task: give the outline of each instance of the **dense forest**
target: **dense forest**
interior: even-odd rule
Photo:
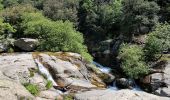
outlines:
[[[158,62],[163,62],[167,59],[163,59],[164,54],[170,53],[170,0],[0,0],[0,43],[8,47],[4,50],[0,50],[2,52],[19,52],[20,50],[14,46],[13,41],[20,38],[31,38],[39,40],[39,45],[36,49],[36,51],[48,51],[53,52],[62,51],[67,52],[67,51],[81,54],[88,62],[97,61],[104,65],[112,67],[114,73],[120,72],[123,76],[134,79],[138,79],[152,73],[152,67]]]

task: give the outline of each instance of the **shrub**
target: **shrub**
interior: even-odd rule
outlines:
[[[38,38],[40,41],[40,43],[39,50],[43,50],[42,51],[46,50],[54,52],[59,51],[66,51],[80,53],[86,60],[91,61],[92,59],[92,58],[87,52],[87,47],[83,44],[84,42],[83,35],[79,32],[75,30],[74,26],[71,22],[67,21],[63,22],[64,21],[57,21],[55,22],[50,20],[46,18],[40,13],[25,13],[22,17],[23,21],[22,24],[23,29],[25,30],[24,33],[26,35],[30,37]]]
[[[16,31],[9,23],[5,23],[3,19],[0,18],[0,41],[2,37],[3,38],[7,38],[8,37],[10,33],[12,33]]]
[[[21,27],[20,26],[21,20],[22,22],[21,17],[21,15],[24,13],[28,12],[29,13],[38,11],[36,9],[31,6],[32,5],[26,4],[28,5],[22,5],[12,6],[1,11],[0,13],[0,17],[2,17],[6,23],[8,23],[14,27],[17,31],[13,34],[13,37],[17,37],[18,38],[23,37],[23,31]]]
[[[65,95],[64,98],[64,100],[74,100],[73,96],[71,95]]]
[[[52,81],[49,81],[48,79],[46,86],[47,89],[49,89],[53,86]]]
[[[148,70],[149,68],[143,60],[143,58],[141,58],[145,55],[144,54],[141,47],[136,45],[123,44],[121,47],[119,54],[119,56],[121,60],[121,66],[123,70],[128,77],[137,79],[138,78],[143,75],[147,74],[149,70]]]
[[[146,57],[146,61],[147,59],[148,61],[157,59],[162,55],[163,51],[167,51],[170,47],[170,25],[166,23],[167,24],[157,24],[157,25],[154,31],[149,34],[146,44],[144,48]]]
[[[38,86],[33,84],[27,83],[28,84],[24,84],[25,88],[33,95],[35,96],[39,94],[40,90],[39,90]]]

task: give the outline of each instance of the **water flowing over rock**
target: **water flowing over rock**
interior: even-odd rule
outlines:
[[[95,88],[96,86],[91,83],[90,80],[90,74],[86,67],[82,62],[77,60],[77,61],[74,60],[70,58],[69,57],[69,56],[73,56],[68,53],[67,56],[68,58],[63,58],[61,59],[66,59],[64,60],[61,60],[60,56],[57,57],[57,56],[45,54],[39,54],[38,56],[40,60],[41,58],[41,61],[48,70],[49,70],[57,84],[62,87],[69,86],[71,87],[72,86],[88,88]],[[69,60],[72,62],[66,61],[65,61],[65,60]],[[77,58],[73,58],[75,59]]]
[[[158,100],[162,99],[165,100],[169,100],[169,98],[163,98],[150,94],[141,91],[131,90],[119,90],[115,87],[112,87],[106,90],[106,84],[109,79],[112,84],[115,77],[110,76],[110,71],[108,74],[106,70],[101,70],[101,68],[105,69],[105,67],[100,65],[101,66],[96,67],[93,63],[89,63],[84,60],[79,54],[66,52],[47,53],[41,53],[35,52],[33,53],[15,53],[7,54],[5,53],[0,55],[0,100],[30,100],[63,100],[63,95],[70,94],[75,94],[74,99],[77,100],[142,100],[140,99],[149,100]],[[37,86],[39,91],[38,95],[34,96],[25,88],[25,84],[32,84]],[[47,88],[48,79],[52,82],[51,88]],[[169,91],[165,90],[160,93],[165,94]],[[168,74],[169,71],[167,71],[167,77],[169,77]]]
[[[53,84],[53,86],[58,86],[54,80],[53,79],[51,75],[47,69],[36,59],[35,60],[35,61],[37,64],[39,70],[41,74],[45,76],[47,79],[48,80],[52,82]]]

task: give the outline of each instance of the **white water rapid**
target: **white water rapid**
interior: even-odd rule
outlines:
[[[100,64],[94,61],[93,60],[93,64],[96,65],[99,69],[101,71],[104,73],[110,74],[109,73],[111,72],[111,68],[103,66]],[[134,86],[132,90],[135,91],[142,91],[142,89],[140,89],[140,87],[136,84],[134,80],[130,79],[129,80],[129,81],[133,81],[134,82]],[[120,90],[116,87],[116,82],[114,81],[112,86],[108,86],[108,89],[115,91],[116,91]]]
[[[52,82],[53,84],[53,86],[58,86],[56,82],[54,80],[49,72],[43,65],[43,63],[42,65],[38,59],[35,59],[35,61],[41,74],[45,75],[45,76],[47,79],[48,80]]]

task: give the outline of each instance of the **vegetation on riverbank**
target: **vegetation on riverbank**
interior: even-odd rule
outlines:
[[[81,54],[86,60],[91,62],[93,59],[90,53],[101,52],[94,48],[100,48],[100,42],[107,39],[113,39],[114,45],[109,45],[110,50],[105,50],[104,54],[105,53],[111,53],[115,52],[117,54],[109,55],[115,58],[119,57],[119,60],[113,61],[119,63],[118,65],[123,71],[127,77],[134,78],[136,79],[145,75],[149,72],[149,68],[151,68],[152,63],[157,61],[161,58],[163,53],[169,52],[170,44],[170,32],[169,17],[170,13],[168,9],[169,9],[170,4],[167,0],[161,1],[163,0],[70,0],[4,0],[0,0],[1,4],[0,5],[1,12],[0,10],[0,43],[11,46],[5,51],[16,51],[16,48],[12,42],[14,40],[22,38],[33,38],[39,40],[39,44],[35,51],[50,51],[54,52],[58,51],[69,52],[75,52]],[[144,43],[139,44],[132,39],[137,36],[141,36],[144,35],[147,37]],[[93,56],[95,57],[95,53]]]

